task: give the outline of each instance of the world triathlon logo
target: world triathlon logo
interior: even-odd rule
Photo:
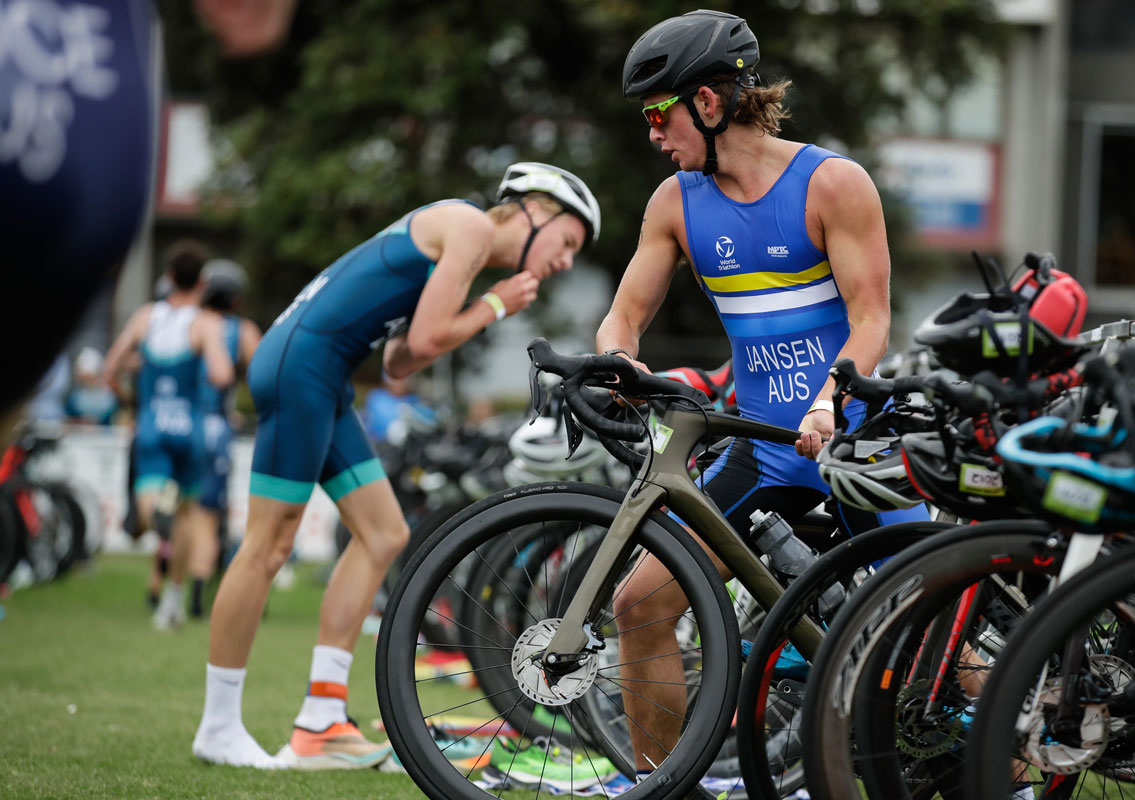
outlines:
[[[730,237],[722,236],[716,240],[716,251],[719,257],[723,259],[731,258],[736,250]]]

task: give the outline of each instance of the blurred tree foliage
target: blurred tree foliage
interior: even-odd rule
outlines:
[[[643,208],[654,189],[674,168],[651,147],[638,106],[621,95],[621,70],[628,47],[651,25],[695,7],[670,0],[549,0],[534,4],[488,0],[300,0],[288,40],[279,50],[248,61],[226,61],[185,0],[162,0],[168,70],[174,96],[202,98],[226,140],[225,169],[214,188],[214,219],[239,226],[255,281],[254,311],[267,320],[319,269],[411,208],[446,196],[469,197],[487,205],[503,167],[517,159],[547,160],[575,171],[590,183],[604,210],[603,238],[587,257],[618,275],[633,251]],[[995,49],[1001,37],[985,0],[754,0],[704,4],[746,17],[758,38],[762,58],[758,70],[766,81],[786,76],[794,81],[785,138],[833,143],[863,158],[872,120],[900,112],[903,99],[893,71],[900,64],[911,84],[940,94],[968,80],[977,51]],[[675,334],[720,331],[697,292],[672,292],[656,323]]]

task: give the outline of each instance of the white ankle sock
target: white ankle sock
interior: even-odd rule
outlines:
[[[295,720],[295,725],[308,730],[321,731],[336,723],[346,721],[346,688],[353,654],[343,649],[324,645],[315,645],[313,654],[308,693]]]
[[[168,581],[164,587],[161,603],[169,609],[176,609],[184,606],[184,586]]]
[[[224,668],[207,664],[205,706],[201,726],[203,730],[214,731],[234,725],[243,727],[241,712],[243,686],[247,671],[245,668]]]

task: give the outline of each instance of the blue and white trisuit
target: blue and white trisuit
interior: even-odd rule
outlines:
[[[199,501],[202,506],[211,510],[222,511],[227,507],[227,496],[228,481],[231,470],[231,447],[233,432],[229,419],[230,406],[232,401],[232,386],[221,389],[214,387],[208,380],[204,363],[199,381],[200,405],[202,416],[205,461],[202,485]],[[241,318],[233,314],[222,314],[223,343],[234,365],[239,362],[239,339]]]
[[[189,332],[201,309],[192,305],[175,306],[160,300],[151,307],[146,334],[141,345],[143,363],[138,379],[138,416],[134,447],[136,475],[133,490],[137,493],[159,491],[170,481],[176,482],[184,496],[194,496],[199,492],[204,468],[204,447],[202,417],[199,401],[199,382],[203,379],[202,358],[191,346]]]
[[[830,366],[849,337],[848,311],[825,254],[814,246],[806,229],[805,210],[809,180],[823,161],[839,155],[811,144],[801,148],[769,191],[755,202],[738,202],[723,194],[711,177],[697,172],[678,172],[688,245],[698,282],[713,303],[730,340],[738,406],[742,417],[795,429],[826,382]],[[797,455],[793,446],[737,438],[701,477],[705,489],[737,530],[748,531],[750,514],[756,509],[775,510],[790,522],[815,507],[829,492],[815,461]],[[877,515],[851,509],[840,509],[850,527],[858,531],[896,521],[927,518],[924,508]],[[852,427],[862,421],[864,404],[854,401],[844,410]]]

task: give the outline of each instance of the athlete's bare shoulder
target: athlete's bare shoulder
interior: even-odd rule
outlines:
[[[428,207],[415,214],[410,224],[410,235],[414,243],[422,253],[434,260],[440,258],[446,240],[456,236],[470,242],[485,240],[491,238],[494,224],[491,218],[483,211],[475,206],[465,203],[447,203]]]
[[[858,163],[846,158],[827,158],[814,171],[809,186],[809,199],[814,198],[822,204],[872,200],[877,203],[878,192],[872,179],[865,169]]]
[[[659,225],[669,228],[674,228],[675,224],[682,219],[682,197],[681,186],[677,175],[673,175],[664,180],[656,189],[648,201],[644,217],[644,224]]]

